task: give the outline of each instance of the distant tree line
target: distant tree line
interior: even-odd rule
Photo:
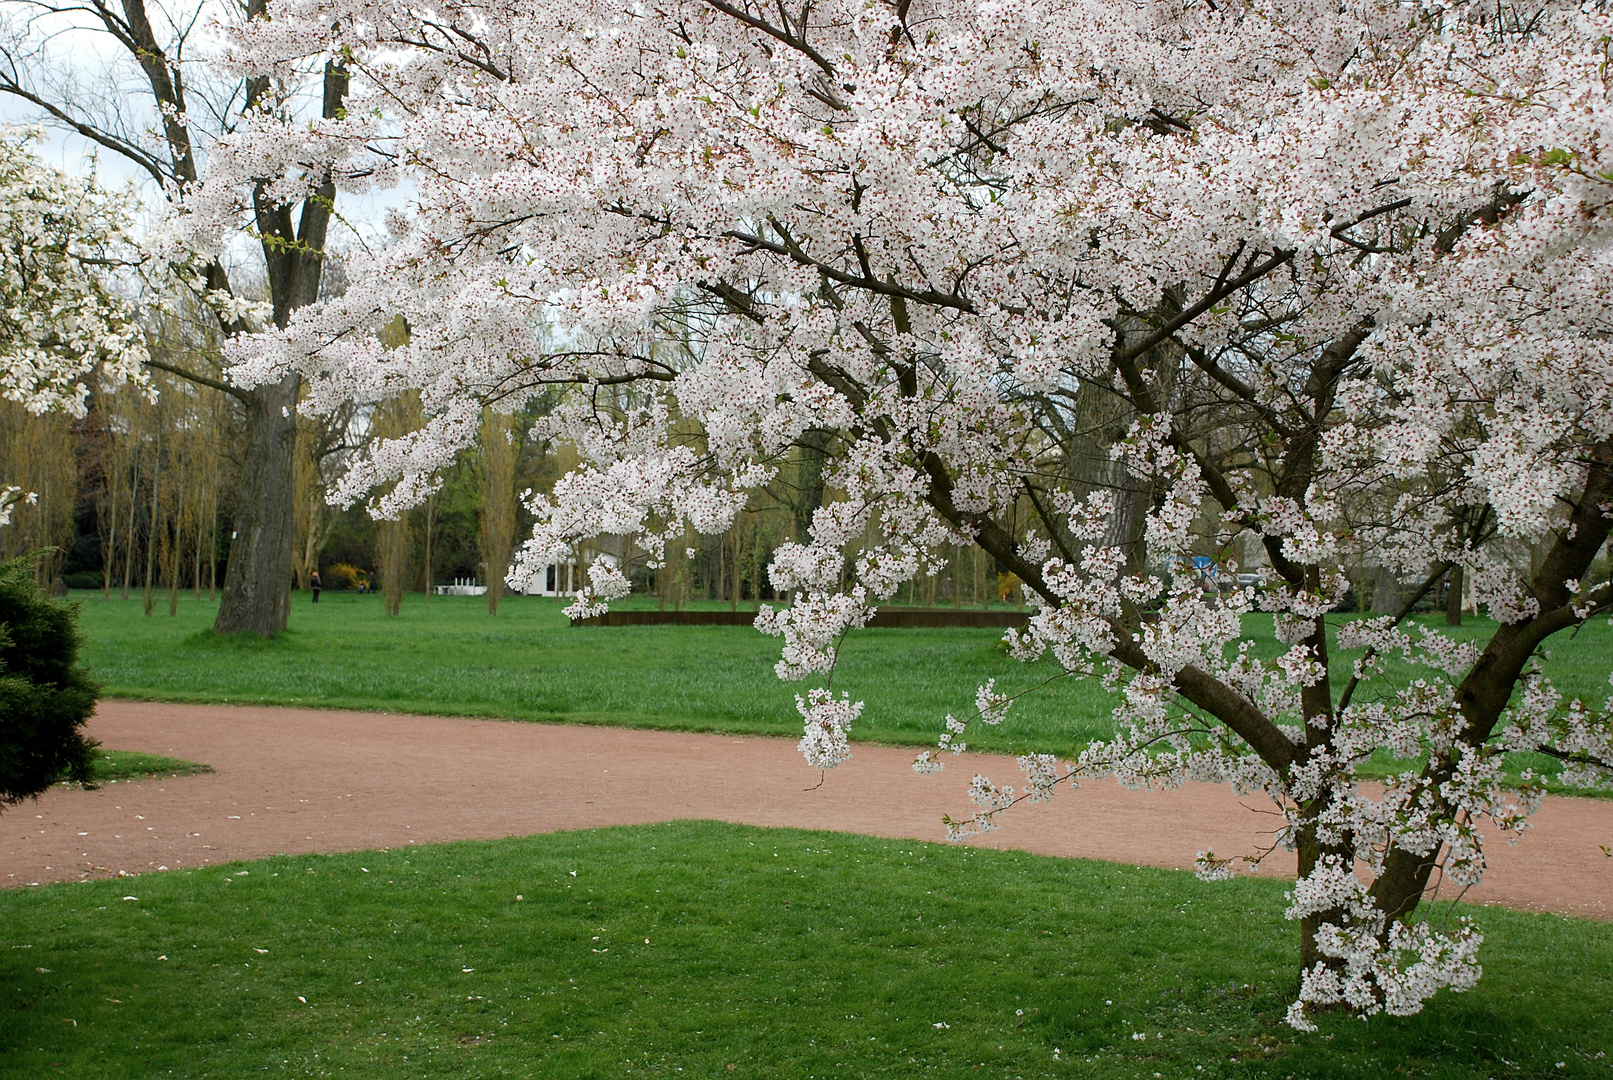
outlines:
[[[37,494],[37,501],[15,507],[12,526],[0,532],[0,560],[44,548],[33,567],[42,588],[98,590],[104,598],[139,599],[148,612],[175,612],[180,595],[218,597],[239,510],[243,418],[227,394],[156,370],[149,389],[129,385],[92,390],[85,417],[31,413],[14,402],[0,401],[0,454],[7,480]],[[487,412],[479,441],[440,475],[437,493],[396,520],[377,520],[363,502],[346,508],[328,505],[327,496],[337,475],[368,437],[411,432],[421,421],[419,399],[406,394],[375,406],[351,406],[325,417],[298,416],[296,437],[296,531],[292,571],[297,589],[306,589],[315,570],[327,590],[365,584],[383,594],[394,612],[406,593],[428,593],[434,585],[467,578],[489,586],[491,611],[504,592],[504,572],[533,521],[520,498],[525,490],[546,491],[577,463],[574,448],[531,436],[531,422],[545,406],[540,400],[516,415]],[[802,537],[814,508],[841,495],[826,487],[812,447],[807,444],[782,465],[774,482],[756,493],[728,531],[711,537],[692,533],[657,567],[641,549],[611,551],[626,563],[636,586],[670,610],[696,599],[742,605],[782,599],[768,581],[767,567],[778,544]],[[939,573],[902,587],[897,604],[978,606],[1020,600],[1016,582],[978,548],[959,546]],[[204,349],[163,317],[152,323],[152,349]],[[1004,526],[1022,533],[1024,520]]]

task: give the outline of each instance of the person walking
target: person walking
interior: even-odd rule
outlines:
[[[318,603],[322,586],[320,576],[317,570],[313,570],[310,575],[309,583],[312,595],[312,603]]]

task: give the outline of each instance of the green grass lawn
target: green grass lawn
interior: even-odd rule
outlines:
[[[97,749],[93,764],[93,782],[97,784],[127,782],[153,777],[171,777],[214,772],[211,766],[165,756],[128,751]]]
[[[1324,1018],[1322,1032],[1303,1036],[1280,1024],[1294,986],[1295,929],[1281,920],[1283,884],[1252,879],[1208,886],[1187,873],[841,835],[689,822],[325,857],[288,857],[131,879],[0,892],[0,1075],[91,1078],[296,1076],[403,1077],[824,1077],[1361,1078],[1608,1077],[1613,1056],[1613,925],[1496,910],[1477,912],[1486,934],[1484,981],[1468,995],[1443,994],[1413,1018]]]
[[[295,593],[290,630],[273,640],[220,640],[209,632],[217,606],[184,598],[172,619],[163,607],[148,619],[138,601],[107,601],[86,593],[80,624],[87,638],[85,658],[108,695],[169,700],[276,704],[799,736],[800,720],[793,698],[804,686],[780,682],[773,673],[781,642],[743,626],[572,627],[561,613],[562,600],[507,597],[493,619],[480,598],[409,596],[397,618],[385,616],[380,596],[327,592],[317,606]],[[978,684],[994,675],[1005,685],[1026,686],[1053,673],[1051,663],[1027,667],[1008,658],[997,646],[1002,631],[976,629],[890,630],[859,631],[846,642],[835,684],[868,701],[855,737],[899,744],[933,745],[947,713],[969,714]],[[1013,723],[970,735],[973,744],[999,750],[1071,749],[1111,730],[1109,698],[1096,683],[1065,679],[1027,700]]]
[[[211,773],[215,771],[211,766],[161,755],[97,748],[94,753],[90,785],[97,786],[108,784],[129,783],[150,778],[164,778]],[[75,782],[64,780],[58,786],[69,788],[78,786]]]
[[[182,701],[237,702],[560,721],[794,736],[801,730],[793,696],[804,687],[780,682],[773,673],[780,642],[742,626],[571,627],[561,614],[562,600],[507,597],[494,619],[481,599],[410,596],[396,619],[385,616],[380,596],[327,592],[318,606],[294,593],[291,629],[274,640],[220,640],[209,632],[217,607],[183,597],[176,616],[145,616],[138,601],[103,601],[97,593],[81,594],[87,661],[109,695]],[[901,745],[933,745],[946,714],[971,715],[976,687],[992,676],[1013,693],[1057,673],[1051,661],[1023,666],[999,649],[1000,630],[961,629],[866,629],[847,638],[834,685],[868,702],[852,737]],[[973,725],[966,739],[979,750],[1066,752],[1112,732],[1112,700],[1095,680],[1062,679],[1024,700],[1000,728]],[[1555,642],[1548,669],[1561,690],[1601,702],[1613,662],[1613,632],[1601,620]],[[1245,624],[1263,656],[1279,653],[1267,616],[1250,616]],[[1494,631],[1488,620],[1470,619],[1457,633],[1468,638]],[[1335,656],[1335,672],[1346,678],[1354,653]]]

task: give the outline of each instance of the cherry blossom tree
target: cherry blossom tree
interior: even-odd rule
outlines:
[[[132,310],[115,281],[116,270],[138,263],[140,254],[128,234],[133,206],[128,194],[114,195],[100,190],[93,179],[72,178],[42,162],[32,148],[40,133],[26,129],[0,129],[0,394],[37,414],[60,409],[82,417],[91,374],[101,372],[116,381],[141,380],[148,355]]]
[[[1012,650],[1113,688],[1118,735],[1066,761],[1027,755],[1019,788],[974,777],[975,813],[953,835],[993,828],[1002,810],[1079,778],[1113,776],[1134,787],[1213,779],[1270,795],[1283,815],[1274,843],[1298,850],[1299,876],[1286,915],[1301,924],[1301,985],[1288,1019],[1303,1029],[1317,1007],[1410,1014],[1441,988],[1469,989],[1479,976],[1477,928],[1422,918],[1435,889],[1458,893],[1484,873],[1484,841],[1520,833],[1540,788],[1502,785],[1502,754],[1533,749],[1561,759],[1564,780],[1590,782],[1613,758],[1609,704],[1562,700],[1534,662],[1546,640],[1607,611],[1613,586],[1586,576],[1613,525],[1612,151],[1607,4],[1365,3],[1060,0],[667,0],[604,4],[287,1],[237,35],[237,56],[266,74],[328,56],[363,74],[418,199],[345,296],[236,347],[236,378],[268,384],[295,370],[312,379],[314,406],[417,389],[429,419],[419,432],[377,443],[338,489],[349,500],[385,484],[381,513],[425,496],[437,471],[475,436],[481,411],[570,387],[540,433],[574,443],[584,464],[530,504],[539,521],[515,568],[526,575],[601,535],[626,535],[660,555],[690,529],[720,531],[793,446],[821,449],[830,497],[813,513],[809,541],[778,548],[769,574],[796,602],[756,621],[783,640],[782,679],[825,679],[840,640],[903,582],[934,571],[946,543],[974,542],[1023,582],[1035,610]],[[1460,567],[1498,625],[1485,641],[1462,643],[1405,621],[1412,604]],[[798,697],[808,762],[843,763],[862,703],[821,685]],[[1396,616],[1333,619],[1362,554],[1410,582],[1411,601]],[[974,724],[1003,722],[1013,698],[990,684],[915,767],[936,771]],[[1245,551],[1256,584],[1206,594],[1184,561]],[[620,570],[597,562],[573,611],[591,612],[628,591]],[[1365,787],[1356,770],[1378,748],[1424,763]],[[1264,660],[1242,630],[1250,613],[1270,612],[1284,651]],[[1502,558],[1498,542],[1523,538],[1545,551],[1532,574]],[[1024,500],[1036,509],[1034,536],[1005,529],[1004,512]],[[383,349],[374,329],[401,315],[408,343]],[[1227,877],[1237,863],[1205,852],[1201,874]],[[1329,662],[1350,647],[1365,650],[1342,680]],[[1388,657],[1422,669],[1410,681],[1387,678]],[[250,149],[267,157],[287,133],[266,132]]]

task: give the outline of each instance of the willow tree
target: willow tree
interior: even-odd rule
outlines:
[[[481,423],[479,445],[479,475],[482,504],[479,520],[479,541],[486,572],[486,596],[489,615],[496,616],[515,545],[517,524],[515,480],[518,446],[513,421],[509,414],[488,408],[484,413]]]

